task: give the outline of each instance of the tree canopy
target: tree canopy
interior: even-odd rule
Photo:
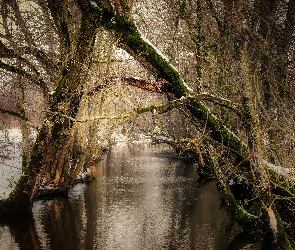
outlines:
[[[66,192],[83,169],[93,161],[93,154],[100,155],[105,145],[100,144],[102,135],[109,138],[114,127],[119,125],[125,132],[150,134],[155,141],[168,143],[174,147],[177,153],[192,157],[197,162],[199,175],[215,177],[222,195],[234,217],[245,230],[259,238],[267,234],[272,236],[274,244],[288,250],[294,243],[294,181],[292,177],[295,145],[294,140],[294,68],[295,4],[293,0],[286,1],[170,0],[153,1],[113,0],[94,1],[82,0],[33,1],[2,0],[0,4],[0,69],[1,73],[0,86],[1,97],[0,108],[3,118],[14,117],[19,120],[23,138],[23,173],[9,197],[1,201],[1,212],[28,212],[41,187],[49,185],[55,187],[56,192]],[[36,140],[29,139],[31,129],[38,131]]]

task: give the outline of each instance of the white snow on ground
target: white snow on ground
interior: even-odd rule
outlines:
[[[143,134],[134,134],[132,135],[134,136],[130,137],[121,133],[112,133],[110,137],[110,141],[112,145],[120,145],[118,144],[126,145],[126,142],[132,143],[147,142],[151,142],[151,137]]]
[[[8,197],[22,173],[21,167],[22,163],[22,137],[21,130],[16,128],[11,129],[0,130],[0,199],[4,199]],[[125,135],[118,133],[113,133],[111,136],[111,143],[116,145],[125,144],[127,142],[136,143],[140,141],[151,141],[150,137],[143,135],[137,135],[137,139],[132,139]],[[285,176],[289,176],[294,173],[292,169],[285,168],[270,163],[263,160],[263,163],[268,167],[280,174]],[[81,178],[90,173],[86,172],[80,174],[78,178]],[[37,134],[32,130],[31,137],[35,139]],[[294,178],[290,178],[290,180],[295,181]]]
[[[264,164],[269,168],[282,175],[289,175],[293,173],[294,173],[294,169],[292,168],[286,168],[276,165],[275,165],[264,160],[263,159],[263,164]]]
[[[97,7],[98,7],[97,3],[93,1],[90,1],[91,5],[96,8]]]
[[[22,172],[21,168],[22,160],[22,135],[20,129],[15,128],[11,129],[0,130],[0,199],[4,199],[8,197],[13,188],[20,177]]]
[[[0,199],[4,199],[8,197],[10,193],[13,189],[16,183],[19,179],[22,173],[22,137],[21,130],[16,128],[12,129],[0,130]],[[116,144],[125,143],[130,140],[126,135],[120,134],[113,134],[111,137],[111,141]],[[85,178],[90,172],[84,172],[79,174],[78,178]],[[36,133],[32,130],[30,137],[34,139],[36,138]],[[140,140],[147,138],[140,134]]]

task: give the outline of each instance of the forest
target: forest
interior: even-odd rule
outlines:
[[[271,238],[276,249],[292,249],[295,245],[295,181],[294,177],[295,135],[295,1],[235,0],[94,0],[0,0],[0,130],[19,125],[22,136],[22,175],[16,180],[10,195],[0,200],[0,213],[29,213],[36,198],[48,193],[55,194],[66,192],[82,175],[91,180],[91,172],[88,167],[94,165],[120,134],[129,140],[148,136],[156,143],[164,143],[170,145],[179,157],[191,158],[198,166],[198,174],[204,178],[214,178],[227,208],[243,230],[257,240],[266,236]]]

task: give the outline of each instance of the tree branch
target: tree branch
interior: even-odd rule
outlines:
[[[58,115],[67,119],[77,122],[81,122],[81,123],[98,120],[103,119],[115,120],[116,119],[124,119],[129,118],[136,115],[143,114],[143,113],[155,110],[159,114],[161,114],[167,112],[180,106],[190,101],[193,97],[192,97],[183,98],[185,97],[178,99],[161,104],[154,104],[143,107],[134,108],[134,111],[129,112],[124,114],[112,115],[105,115],[93,116],[82,119],[76,119],[64,114],[50,111],[46,111],[54,115]]]
[[[100,3],[95,9],[99,24],[103,26],[114,34],[119,39],[120,45],[132,55],[148,69],[159,77],[166,79],[170,83],[165,87],[165,92],[173,93],[177,97],[188,96],[193,95],[193,91],[188,87],[183,79],[175,68],[155,46],[139,32],[134,22],[130,21],[128,22],[122,17],[105,8]],[[239,155],[243,155],[248,151],[247,146],[214,115],[210,111],[203,102],[195,100],[189,103],[188,107],[192,114],[194,116],[205,123],[213,139],[224,144],[233,150]]]
[[[36,68],[36,67],[32,65],[29,61],[16,53],[15,52],[13,49],[9,49],[0,39],[0,58],[13,58],[17,59],[22,63],[23,63],[39,77],[40,75],[40,74]],[[28,47],[26,48],[20,48],[21,51],[27,51],[32,50]]]
[[[25,121],[30,127],[37,128],[38,126],[32,122],[30,121],[29,120],[27,117],[19,113],[14,111],[1,108],[0,109],[0,113],[4,113],[3,114],[5,113],[13,116]]]
[[[25,121],[28,121],[28,118],[19,113],[14,111],[1,108],[0,109],[0,113],[6,113],[19,118]]]
[[[244,119],[247,115],[246,111],[244,110],[242,106],[234,103],[231,100],[227,99],[217,96],[205,92],[196,96],[196,99],[200,101],[205,100],[213,103],[226,108],[232,111],[242,119]]]
[[[22,57],[22,54],[28,54],[34,56],[37,61],[42,65],[44,70],[50,75],[54,75],[54,71],[56,67],[49,57],[42,51],[38,48],[33,39],[28,29],[25,24],[25,22],[22,17],[20,12],[19,7],[15,0],[11,0],[13,1],[5,3],[5,2],[1,3],[1,15],[3,19],[2,26],[3,24],[3,31],[6,34],[1,34],[1,37],[5,39],[9,44],[11,48],[9,48],[0,40],[0,57],[5,58],[15,58],[21,61],[26,66],[36,74],[39,79],[40,73],[33,64],[26,59]],[[11,5],[13,9],[15,17],[16,26],[20,27],[20,30],[26,38],[26,43],[28,43],[28,46],[20,46],[17,41],[14,40],[11,29],[9,29],[7,19],[8,21],[8,12],[7,5]]]
[[[228,101],[228,100],[209,95],[208,93],[202,93],[204,94],[200,94],[193,97],[192,96],[184,97],[170,101],[160,104],[153,104],[143,107],[134,108],[134,111],[123,114],[113,115],[105,115],[93,116],[79,120],[71,117],[64,114],[48,111],[49,112],[56,115],[59,115],[70,120],[78,122],[86,122],[98,120],[103,119],[111,119],[109,120],[118,119],[123,119],[133,117],[131,116],[142,114],[149,111],[155,111],[159,114],[162,114],[167,112],[184,105],[187,106],[191,105],[191,103],[194,103],[200,101],[204,99],[209,100],[210,98],[213,99],[217,99],[221,102],[224,101],[224,102]],[[234,106],[233,106],[229,103],[225,106],[230,109],[234,109]],[[90,95],[89,93],[93,93],[91,91],[87,94]],[[238,112],[238,110],[235,111]]]
[[[1,68],[7,71],[18,74],[22,75],[22,76],[31,81],[35,83],[42,88],[45,92],[46,93],[48,93],[48,88],[45,82],[41,79],[37,78],[34,76],[28,73],[24,70],[17,67],[12,66],[5,63],[0,60],[0,68]]]
[[[28,28],[25,21],[22,16],[20,11],[19,6],[16,0],[11,0],[10,4],[13,9],[15,15],[16,21],[17,26],[19,26],[21,31],[24,35],[29,46],[24,49],[19,48],[19,51],[32,54],[43,66],[44,70],[48,72],[49,75],[54,73],[53,72],[58,68],[56,66],[50,58],[39,48],[38,47],[33,38],[33,37]]]
[[[66,15],[64,12],[65,6],[66,4],[64,0],[47,0],[48,4],[48,7],[53,18],[54,24],[55,24],[55,28],[57,31],[57,36],[58,34],[61,49],[60,49],[62,57],[70,53],[71,45],[70,33],[67,20],[66,19]],[[68,8],[67,6],[66,9]]]
[[[170,84],[166,86],[166,92],[172,92],[178,97],[191,95],[193,92],[186,84],[181,76],[175,68],[168,60],[148,39],[143,36],[137,28],[134,22],[130,21],[125,21],[123,17],[103,7],[102,4],[98,3],[98,7],[95,8],[96,14],[96,18],[99,25],[104,27],[115,35],[119,42],[119,45],[129,53],[146,68],[160,78],[166,79]]]
[[[110,77],[106,82],[106,83],[98,85],[88,91],[87,94],[89,96],[93,96],[93,95],[98,93],[103,89],[107,88],[109,86],[108,83],[112,81],[119,81],[125,84],[129,85],[134,86],[141,89],[146,90],[153,92],[163,93],[165,88],[165,85],[169,83],[163,79],[160,79],[154,84],[150,82],[143,79],[139,79],[131,77]]]

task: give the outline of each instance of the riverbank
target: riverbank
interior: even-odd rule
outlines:
[[[123,250],[144,249],[226,249],[241,230],[237,224],[232,220],[221,201],[215,182],[200,179],[196,173],[193,163],[176,157],[172,149],[163,145],[154,145],[148,142],[144,143],[119,143],[103,156],[96,166],[95,179],[88,185],[81,183],[71,188],[67,196],[59,196],[49,199],[38,200],[34,203],[32,217],[27,216],[9,217],[1,221],[0,228],[4,233],[0,235],[1,249],[6,250],[11,246],[21,249],[25,246],[31,249],[87,249]]]

